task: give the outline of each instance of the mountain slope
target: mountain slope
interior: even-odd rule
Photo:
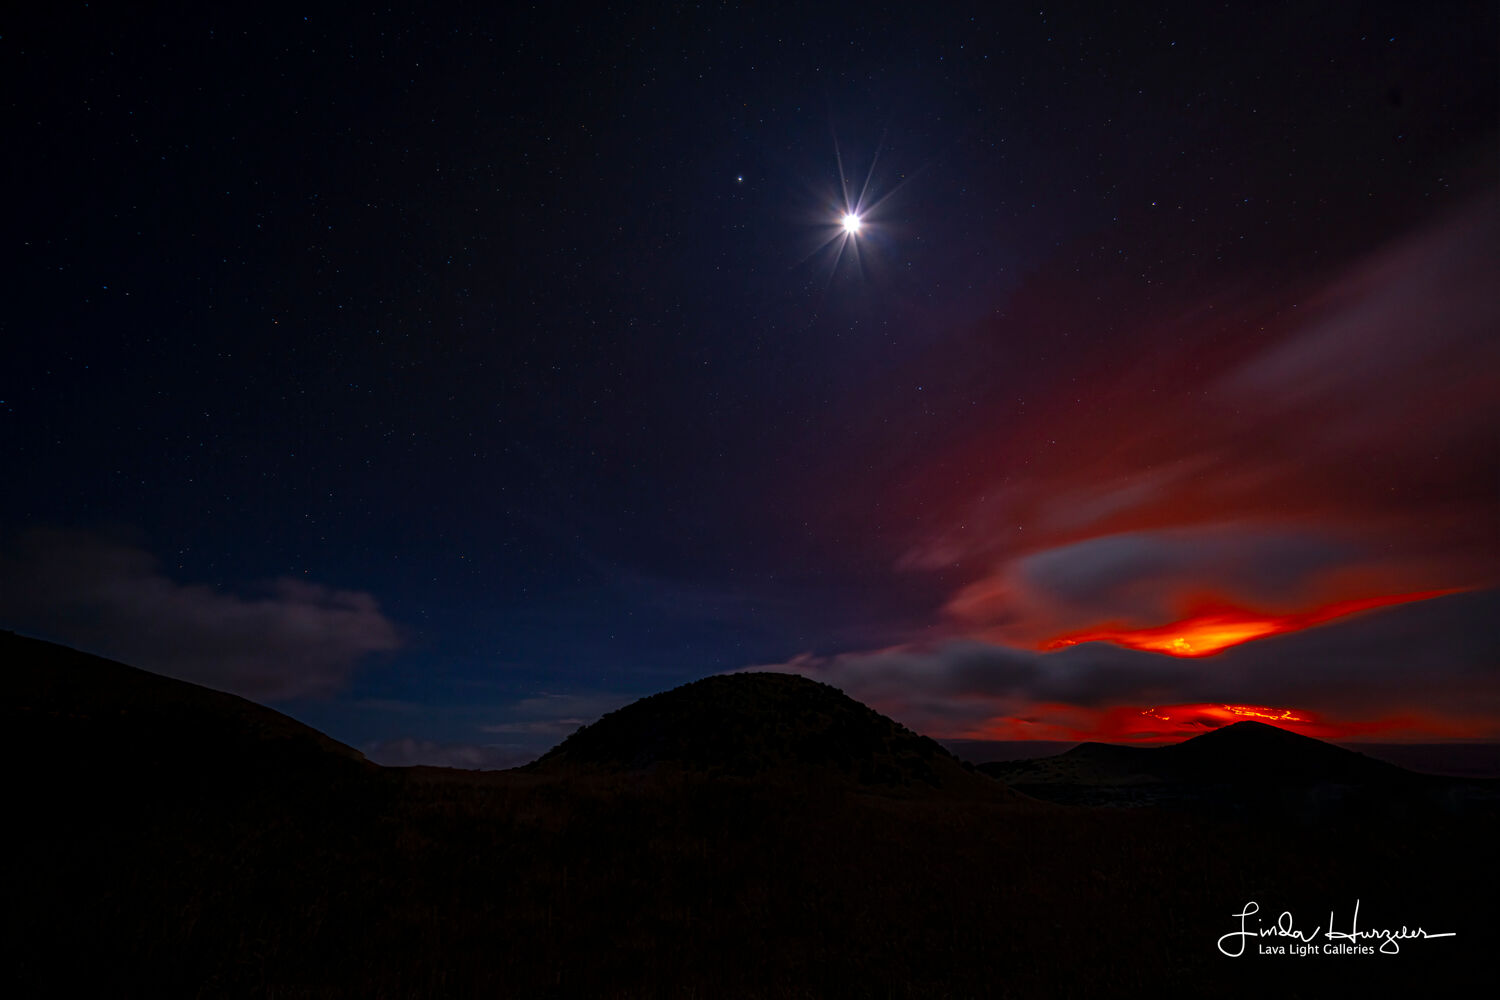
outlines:
[[[0,666],[8,696],[0,712],[6,731],[55,771],[102,782],[130,772],[134,781],[160,782],[260,778],[282,780],[333,770],[370,768],[360,753],[276,711],[236,696],[166,677],[41,640],[0,631]]]

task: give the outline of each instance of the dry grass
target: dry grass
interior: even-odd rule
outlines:
[[[1236,826],[1147,811],[1095,811],[995,802],[902,799],[833,788],[748,780],[483,777],[415,770],[370,773],[338,784],[191,808],[139,811],[120,801],[107,821],[89,823],[81,806],[32,828],[48,828],[12,873],[25,923],[10,967],[29,996],[92,984],[111,994],[216,996],[239,990],[274,996],[938,997],[1119,995],[1149,989],[1235,991],[1284,968],[1218,956],[1213,942],[1248,898],[1304,913],[1308,922],[1362,897],[1366,914],[1475,927],[1484,906],[1455,907],[1454,884],[1494,876],[1486,834],[1477,824],[1389,829]],[[1380,976],[1458,976],[1479,941],[1431,942],[1380,968]],[[1334,965],[1329,958],[1278,991],[1311,996]],[[1376,970],[1349,959],[1338,983]]]

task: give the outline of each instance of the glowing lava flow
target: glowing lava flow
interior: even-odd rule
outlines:
[[[1292,709],[1279,709],[1261,706],[1219,704],[1205,704],[1173,708],[1177,713],[1213,717],[1227,722],[1237,719],[1257,719],[1269,722],[1292,723],[1305,723],[1313,721],[1308,716],[1296,714]],[[1144,716],[1165,722],[1172,720],[1172,715],[1154,708],[1148,708],[1139,713]]]
[[[1429,599],[1455,592],[1449,589],[1335,602],[1309,611],[1287,614],[1270,614],[1229,606],[1221,606],[1203,610],[1185,619],[1157,627],[1131,628],[1119,623],[1109,623],[1057,637],[1042,644],[1040,649],[1049,651],[1086,642],[1103,641],[1129,648],[1184,657],[1206,656],[1245,642],[1304,629],[1358,612],[1391,605]]]

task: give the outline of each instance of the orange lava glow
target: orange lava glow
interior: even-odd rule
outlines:
[[[1366,610],[1433,598],[1455,592],[1451,590],[1435,590],[1335,602],[1308,611],[1285,614],[1264,613],[1228,605],[1206,606],[1183,620],[1156,627],[1131,628],[1121,623],[1113,622],[1059,636],[1042,644],[1040,649],[1050,651],[1086,642],[1104,641],[1128,648],[1183,657],[1203,657],[1245,642],[1304,629]]]
[[[1255,720],[1290,728],[1289,724],[1316,724],[1310,716],[1288,709],[1263,706],[1220,704],[1199,704],[1174,707],[1170,709],[1147,708],[1140,711],[1140,715],[1161,722],[1172,722],[1175,712],[1179,723],[1189,721],[1199,725],[1229,723],[1238,721]]]
[[[1141,745],[1175,742],[1241,721],[1254,720],[1326,741],[1434,741],[1490,739],[1494,731],[1486,723],[1447,719],[1417,713],[1355,719],[1329,717],[1306,709],[1222,703],[1196,703],[1161,705],[1149,707],[1122,705],[1095,710],[1054,703],[1039,704],[1025,717],[997,716],[978,728],[943,734],[944,738],[1073,742],[1090,740]]]
[[[1303,716],[1296,714],[1291,709],[1267,709],[1263,707],[1225,704],[1218,707],[1235,716],[1244,718],[1264,720],[1270,722],[1306,722],[1311,721]]]

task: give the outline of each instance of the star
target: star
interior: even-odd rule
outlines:
[[[860,216],[851,212],[845,214],[842,218],[841,223],[845,232],[851,236],[859,234],[861,226],[861,221]]]

